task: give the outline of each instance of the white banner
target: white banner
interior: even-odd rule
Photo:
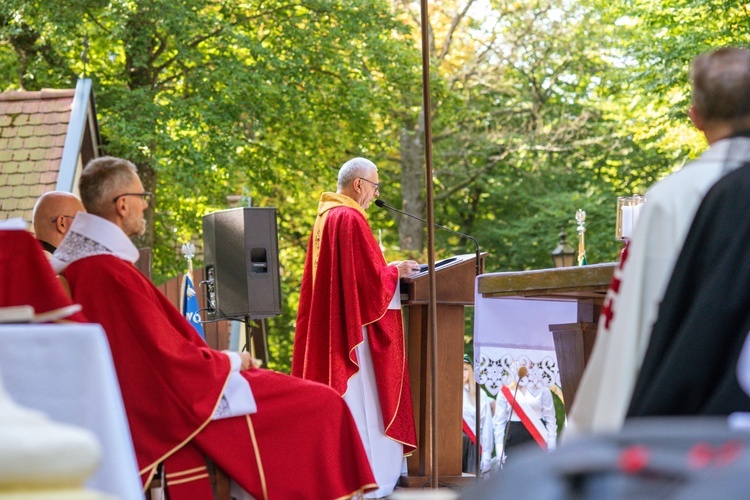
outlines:
[[[522,365],[528,370],[530,389],[545,386],[560,385],[560,381],[553,337],[548,325],[555,324],[575,323],[577,319],[577,303],[573,301],[559,301],[513,298],[485,298],[477,292],[475,285],[474,351],[475,377],[476,381],[484,386],[494,396],[500,391],[502,385],[509,385],[518,379],[518,370]]]

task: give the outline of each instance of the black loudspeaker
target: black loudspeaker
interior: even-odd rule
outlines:
[[[205,280],[202,284],[207,304],[207,321],[227,319],[265,318],[281,314],[281,299],[278,256],[276,208],[245,207],[209,213],[203,219]]]

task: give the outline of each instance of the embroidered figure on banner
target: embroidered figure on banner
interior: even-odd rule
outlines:
[[[518,372],[520,367],[525,367],[528,375],[524,383],[532,394],[536,394],[544,387],[560,386],[559,370],[555,361],[551,356],[544,355],[535,362],[527,354],[522,354],[516,357],[508,353],[501,355],[494,360],[483,351],[480,355],[479,362],[479,367],[475,370],[477,382],[485,387],[491,395],[496,396],[504,385],[510,385],[518,382]]]

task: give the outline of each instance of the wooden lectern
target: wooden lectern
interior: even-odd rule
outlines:
[[[465,306],[474,304],[474,287],[477,254],[466,254],[444,259],[435,263],[436,283],[438,354],[438,419],[437,423],[438,443],[437,470],[440,482],[455,483],[462,480],[462,389],[465,319]],[[412,277],[401,279],[401,290],[413,406],[417,433],[418,448],[408,459],[408,476],[402,476],[401,484],[410,487],[428,486],[432,472],[431,464],[432,444],[431,414],[432,392],[432,369],[429,340],[429,277],[426,271]],[[485,254],[480,255],[480,273],[483,269]]]

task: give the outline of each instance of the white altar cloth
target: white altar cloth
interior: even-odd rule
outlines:
[[[110,493],[123,500],[140,500],[144,497],[122,398],[106,336],[99,324],[64,324],[34,325],[24,324],[0,325],[0,371],[7,392],[17,404],[44,412],[53,420],[78,426],[92,431],[99,439],[103,452],[103,459],[97,471],[86,483],[87,488]]]

